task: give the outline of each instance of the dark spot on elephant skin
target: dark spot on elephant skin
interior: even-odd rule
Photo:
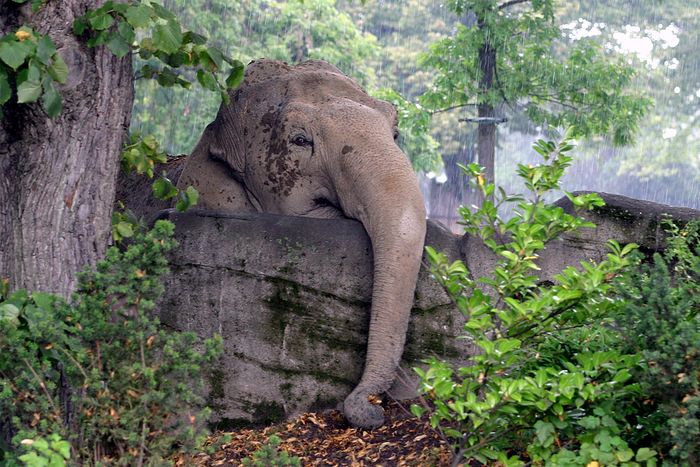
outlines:
[[[342,152],[342,155],[345,155],[353,151],[354,148],[352,146],[346,145],[342,148],[341,154]]]
[[[264,128],[263,133],[270,132],[270,136],[267,159],[265,166],[267,177],[270,183],[272,193],[283,196],[289,196],[298,179],[300,178],[299,161],[292,160],[290,156],[290,152],[285,132],[285,124],[280,118],[280,111],[275,111],[275,107],[270,107],[267,112],[262,118],[260,123]]]

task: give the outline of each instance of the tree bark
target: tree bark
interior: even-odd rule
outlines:
[[[50,35],[69,68],[68,82],[60,88],[64,104],[63,110],[57,118],[49,119],[39,104],[17,104],[15,98],[4,107],[5,116],[0,122],[0,278],[9,278],[12,289],[42,290],[68,296],[75,287],[77,272],[95,263],[104,253],[110,238],[112,205],[114,197],[120,150],[128,129],[133,99],[133,79],[130,56],[119,60],[104,47],[88,48],[84,41],[74,36],[71,29],[73,21],[87,10],[99,6],[104,0],[62,0],[48,2],[36,13],[32,14],[28,4],[21,6],[9,1],[0,1],[0,34],[12,33],[21,24],[28,24],[36,31]]]

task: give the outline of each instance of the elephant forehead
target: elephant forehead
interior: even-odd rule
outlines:
[[[304,72],[284,74],[262,81],[258,81],[244,86],[241,91],[249,103],[256,104],[265,103],[280,106],[293,102],[320,105],[340,99],[348,99],[388,113],[393,111],[391,104],[372,98],[360,87],[350,79],[343,75],[326,71],[304,71]],[[262,106],[258,110],[265,110],[261,113],[267,113],[266,107]]]

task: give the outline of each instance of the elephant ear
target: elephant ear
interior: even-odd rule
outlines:
[[[245,145],[243,139],[243,133],[242,110],[239,104],[239,90],[233,97],[229,105],[222,104],[215,120],[207,126],[201,140],[204,144],[209,158],[222,162],[231,169],[231,174],[237,181],[242,182],[245,166]]]

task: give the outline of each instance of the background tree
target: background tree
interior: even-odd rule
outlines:
[[[433,45],[423,63],[436,69],[435,85],[422,96],[421,102],[434,111],[471,107],[477,110],[476,119],[465,119],[478,124],[478,163],[485,167],[487,180],[494,180],[495,171],[496,124],[506,111],[513,113],[522,112],[533,122],[557,127],[575,124],[579,136],[611,134],[616,145],[630,143],[641,119],[651,102],[630,87],[635,69],[624,64],[620,58],[606,56],[597,42],[584,39],[571,44],[563,40],[556,13],[557,2],[553,0],[534,1],[524,0],[452,0],[446,4],[461,20],[454,35]]]
[[[564,34],[573,41],[580,37],[596,40],[612,53],[622,54],[627,62],[639,70],[631,84],[652,97],[655,103],[654,107],[641,122],[635,144],[624,147],[611,147],[606,139],[600,138],[582,141],[579,149],[580,159],[573,167],[566,180],[567,185],[575,189],[585,186],[589,189],[617,192],[670,204],[700,208],[700,191],[696,188],[700,178],[700,139],[698,105],[700,101],[700,60],[697,53],[697,45],[700,40],[700,18],[688,4],[674,0],[659,2],[636,2],[632,4],[619,0],[606,0],[593,5],[589,2],[567,3],[561,17]]]

